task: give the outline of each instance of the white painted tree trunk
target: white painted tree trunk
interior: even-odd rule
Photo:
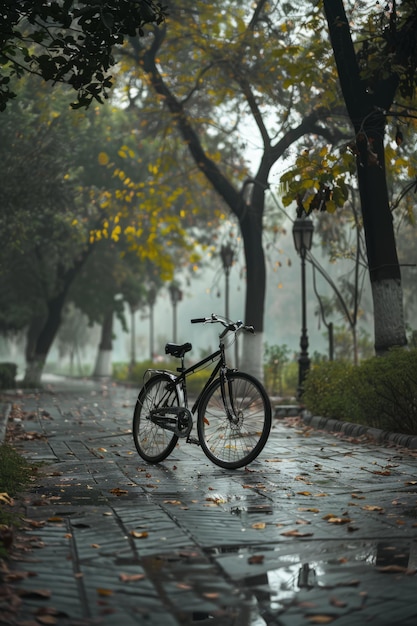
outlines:
[[[97,358],[93,375],[95,377],[110,377],[112,373],[112,350],[107,350],[99,349],[98,351]]]
[[[22,383],[24,387],[32,388],[33,387],[41,387],[41,378],[43,371],[46,359],[38,357],[31,360],[32,361],[27,362],[26,367],[24,378]]]
[[[239,370],[250,374],[262,382],[264,377],[263,374],[263,333],[257,331],[255,335],[247,333],[241,334],[240,339],[242,342],[242,352],[239,364]]]
[[[375,350],[377,354],[382,354],[390,348],[394,346],[402,346],[406,344],[403,304],[403,297],[401,281],[394,279],[386,279],[381,281],[373,282],[372,289],[374,312],[374,326]]]

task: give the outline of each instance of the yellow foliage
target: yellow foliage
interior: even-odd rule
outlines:
[[[106,152],[100,152],[98,156],[98,161],[100,165],[105,166],[109,163],[109,157]]]

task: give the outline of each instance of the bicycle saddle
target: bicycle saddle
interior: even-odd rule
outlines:
[[[182,358],[186,352],[190,351],[192,348],[192,344],[188,342],[187,343],[181,344],[167,343],[165,347],[165,353],[171,355],[175,357]]]

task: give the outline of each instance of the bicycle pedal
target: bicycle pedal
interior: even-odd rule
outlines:
[[[194,444],[196,445],[200,445],[200,440],[193,437],[188,437],[187,442],[188,443]]]

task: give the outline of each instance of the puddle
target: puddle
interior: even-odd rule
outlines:
[[[402,541],[394,540],[381,542],[354,541],[348,542],[313,542],[303,545],[302,553],[299,546],[288,543],[272,546],[241,547],[231,546],[211,551],[211,555],[226,573],[244,593],[251,607],[250,626],[263,626],[271,623],[271,616],[281,616],[299,606],[306,610],[320,603],[329,609],[333,601],[334,616],[346,615],[353,611],[364,611],[369,588],[381,588],[381,596],[387,587],[395,589],[397,585],[414,587],[417,567],[417,541]]]

